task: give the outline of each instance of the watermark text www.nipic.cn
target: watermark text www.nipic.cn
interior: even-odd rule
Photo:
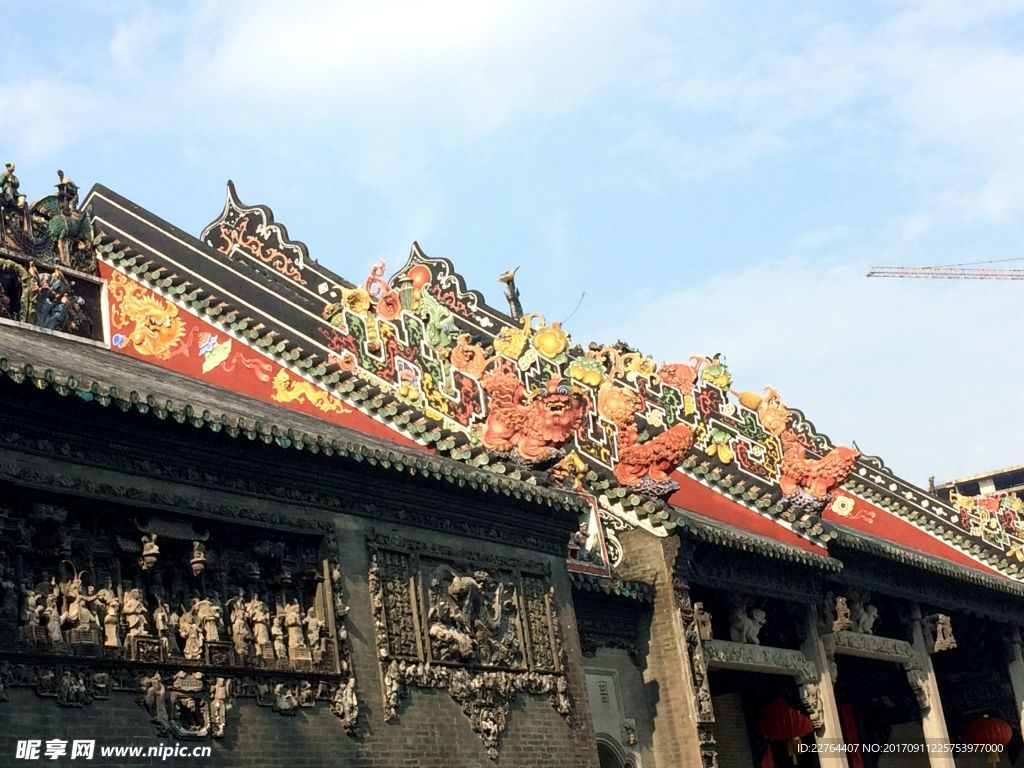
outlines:
[[[122,744],[97,746],[95,740],[31,739],[16,741],[15,758],[19,760],[92,760],[96,758],[131,758],[144,757],[165,760],[172,758],[202,758],[211,756],[212,748],[208,745],[159,744],[147,746]]]

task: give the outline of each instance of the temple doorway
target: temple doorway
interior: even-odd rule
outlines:
[[[889,754],[864,750],[848,753],[849,768],[896,768],[929,768],[929,758],[923,750],[924,739],[918,702],[907,680],[907,673],[900,664],[845,655],[836,657],[838,675],[835,684],[835,693],[844,740],[848,744],[875,745],[898,744],[922,744],[922,751],[917,753]]]
[[[795,681],[787,676],[728,670],[712,670],[708,675],[715,715],[714,732],[720,768],[785,768],[790,765],[799,768],[819,768],[817,757],[809,748],[815,743],[814,735],[801,709]],[[793,738],[768,738],[786,734]],[[800,737],[794,734],[805,731]]]

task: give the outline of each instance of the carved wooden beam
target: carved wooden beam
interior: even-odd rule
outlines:
[[[799,684],[814,681],[818,678],[813,664],[801,651],[720,640],[705,641],[702,645],[707,664],[711,668],[724,669],[790,676],[796,679]]]
[[[840,631],[821,636],[829,657],[839,654],[902,664],[906,663],[914,657],[914,652],[910,643],[903,640],[849,631]]]

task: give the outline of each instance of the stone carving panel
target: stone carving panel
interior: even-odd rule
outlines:
[[[497,756],[500,737],[504,731],[511,706],[518,694],[547,695],[557,711],[568,719],[571,709],[557,620],[553,607],[549,573],[543,564],[478,554],[386,536],[375,536],[369,540],[369,581],[387,719],[396,718],[401,700],[410,686],[444,689],[459,704],[493,760]]]
[[[136,691],[160,732],[183,738],[222,737],[226,723],[225,716],[232,698],[248,698],[287,713],[291,696],[304,707],[326,700],[347,730],[355,730],[358,712],[346,640],[343,574],[336,542],[330,535],[302,534],[217,524],[188,517],[75,500],[53,503],[14,489],[0,516],[0,654],[33,673],[10,677],[13,685],[33,685],[42,696],[53,690],[59,706],[82,706],[99,697],[97,680],[118,680],[119,689]],[[69,657],[76,658],[76,668],[64,666]]]

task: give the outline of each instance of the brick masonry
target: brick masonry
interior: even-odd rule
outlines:
[[[212,745],[212,757],[205,760],[118,759],[106,762],[114,768],[186,764],[254,768],[299,767],[420,768],[598,768],[598,759],[587,699],[578,633],[564,558],[521,547],[529,534],[558,535],[560,548],[573,521],[564,514],[556,520],[549,509],[481,497],[455,488],[423,496],[416,485],[393,473],[351,472],[353,488],[383,509],[416,511],[420,515],[444,517],[446,508],[476,510],[478,524],[495,527],[487,539],[381,521],[364,516],[309,507],[275,498],[246,495],[165,479],[128,474],[116,467],[69,462],[0,448],[0,459],[18,467],[18,477],[42,477],[42,470],[57,471],[65,502],[71,504],[80,478],[131,490],[113,503],[141,506],[148,493],[178,499],[176,512],[184,513],[223,501],[247,508],[248,524],[276,526],[276,521],[324,520],[333,526],[339,546],[349,613],[346,621],[360,709],[358,735],[350,737],[324,701],[293,716],[280,715],[248,698],[234,699],[223,739],[187,742]],[[554,604],[568,665],[567,674],[574,715],[567,721],[552,707],[547,696],[520,695],[514,698],[495,761],[489,760],[483,743],[458,705],[442,690],[412,688],[399,704],[397,719],[386,723],[369,591],[367,537],[373,533],[394,535],[472,552],[550,562],[555,592]],[[44,763],[14,759],[17,739],[96,739],[97,746],[126,744],[148,746],[174,744],[174,737],[161,737],[133,693],[117,692],[81,708],[59,708],[53,698],[39,697],[29,688],[8,688],[9,700],[0,704],[0,768]],[[255,444],[248,449],[253,471],[283,479],[291,455]],[[173,453],[176,462],[198,461],[199,444]],[[44,764],[105,766],[98,753],[92,761],[62,759]],[[508,520],[530,520],[535,529],[508,533]],[[152,456],[160,456],[158,441],[175,427],[153,432]],[[99,433],[112,426],[98,420],[82,423]],[[31,493],[46,494],[53,490],[40,487]],[[193,430],[184,434],[195,441],[198,434]],[[238,443],[224,442],[226,448],[235,449]]]
[[[689,665],[681,621],[673,593],[672,578],[679,542],[677,537],[657,538],[639,529],[622,534],[621,540],[630,555],[619,570],[621,578],[641,580],[654,585],[655,593],[654,608],[647,627],[641,627],[641,641],[646,640],[646,647],[641,646],[641,656],[644,660],[643,677],[647,702],[653,723],[652,750],[656,766],[699,766],[701,762]]]

